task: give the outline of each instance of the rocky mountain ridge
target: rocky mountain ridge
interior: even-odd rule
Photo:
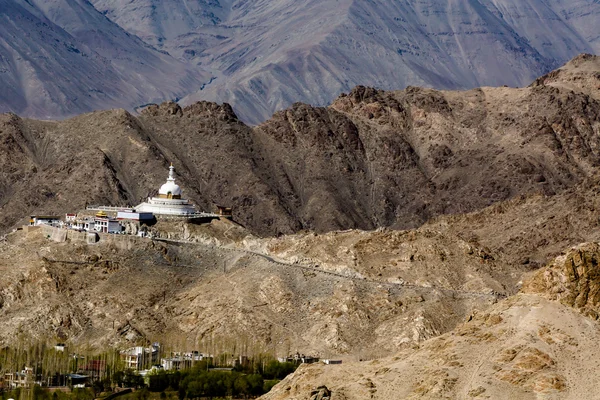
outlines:
[[[0,149],[0,212],[3,230],[13,227],[25,216],[35,213],[61,213],[79,210],[87,204],[136,205],[161,185],[169,162],[173,162],[185,196],[197,203],[200,209],[211,210],[217,204],[234,207],[234,219],[259,235],[276,235],[305,229],[319,231],[356,228],[368,230],[380,227],[409,228],[418,226],[436,215],[469,212],[522,194],[539,193],[551,195],[575,186],[598,173],[598,133],[600,129],[600,103],[597,99],[599,57],[582,55],[558,71],[547,85],[543,79],[526,88],[483,88],[466,91],[438,91],[413,87],[393,93],[359,86],[324,109],[297,103],[254,129],[240,122],[230,106],[201,102],[182,108],[173,102],[147,107],[138,118],[123,110],[96,112],[60,122],[27,120],[10,113],[0,116],[0,138],[4,144]],[[583,76],[588,84],[575,86]]]
[[[590,1],[576,3],[527,1],[479,1],[468,3],[428,2],[348,1],[332,3],[311,2],[299,8],[282,3],[280,8],[289,7],[293,10],[274,14],[286,31],[276,32],[264,28],[264,22],[273,20],[261,7],[258,18],[250,11],[243,16],[251,21],[243,40],[224,31],[224,45],[199,52],[201,62],[225,73],[201,91],[184,99],[185,104],[198,99],[205,99],[230,102],[245,122],[260,123],[277,110],[288,106],[291,102],[300,101],[315,105],[327,105],[339,93],[360,84],[388,90],[397,90],[409,85],[431,87],[438,89],[469,89],[482,86],[525,86],[538,75],[554,69],[581,52],[597,53],[597,33],[594,27],[598,14],[597,6]],[[179,49],[195,48],[197,43],[177,43]],[[303,19],[286,20],[291,12]],[[305,18],[316,22],[307,24]]]

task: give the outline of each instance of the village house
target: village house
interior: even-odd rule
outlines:
[[[99,211],[96,215],[94,219],[94,229],[96,232],[107,233],[119,233],[122,231],[122,227],[118,219],[108,217],[104,211]]]
[[[104,211],[100,211],[93,217],[73,218],[69,217],[67,226],[74,230],[92,232],[111,233],[121,233],[123,229],[118,219],[109,217]]]
[[[314,363],[319,361],[319,358],[301,354],[297,352],[296,354],[290,355],[286,357],[278,358],[278,361],[284,363],[282,362],[287,362],[297,364],[309,364]]]
[[[211,357],[205,354],[201,353],[197,351],[183,353],[177,352],[172,353],[171,357],[165,358],[161,358],[161,365],[164,370],[168,371],[172,370],[175,371],[184,369],[191,368],[194,363],[206,359],[210,359]]]
[[[121,358],[124,363],[126,368],[141,371],[146,366],[154,365],[158,362],[160,346],[158,343],[154,343],[151,347],[136,346],[121,352]]]
[[[91,231],[95,230],[95,219],[92,217],[88,217],[84,218],[79,218],[72,222],[70,226],[73,229],[80,231]]]
[[[13,372],[5,373],[4,378],[4,382],[7,389],[26,388],[30,388],[34,383],[33,367],[26,367],[20,372]]]

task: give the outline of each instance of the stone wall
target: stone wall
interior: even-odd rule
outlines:
[[[80,232],[75,230],[45,226],[39,226],[44,236],[53,241],[61,243],[65,241],[86,243],[91,245],[97,243],[112,243],[118,248],[128,250],[135,246],[135,244],[144,239],[130,235],[122,235],[102,233]],[[93,240],[90,235],[94,236]]]

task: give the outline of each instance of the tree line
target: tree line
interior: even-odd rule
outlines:
[[[257,363],[249,362],[243,365],[238,365],[230,371],[220,371],[210,370],[210,364],[206,361],[197,362],[191,369],[171,373],[164,371],[159,371],[149,376],[148,387],[149,391],[153,392],[176,391],[179,399],[189,399],[223,397],[243,398],[256,397],[266,393],[278,382],[296,369],[297,365],[293,363],[271,360],[265,363]]]

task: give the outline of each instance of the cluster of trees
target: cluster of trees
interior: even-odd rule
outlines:
[[[219,397],[232,396],[237,398],[242,397],[263,395],[261,394],[265,393],[264,381],[261,375],[255,374],[248,375],[237,372],[209,371],[200,371],[197,373],[192,373],[185,377],[180,384],[178,392],[180,399],[193,399],[203,397]]]
[[[93,399],[101,392],[110,391],[112,385],[135,388],[139,389],[130,396],[141,400],[150,398],[151,392],[164,394],[168,392],[176,393],[179,399],[214,398],[230,397],[235,398],[253,398],[268,392],[278,382],[298,367],[292,363],[283,363],[273,360],[256,363],[251,361],[239,366],[230,371],[211,370],[212,365],[205,361],[198,362],[190,369],[179,371],[170,372],[159,370],[148,375],[147,383],[137,372],[131,370],[117,371],[107,378],[94,381],[92,388],[75,388],[72,392],[50,391],[36,385],[30,390],[23,390],[19,389],[9,392],[0,393],[0,400],[12,398],[19,400],[31,399],[50,400]]]
[[[35,380],[45,380],[55,377],[57,381],[55,384],[61,384],[59,376],[69,373],[75,373],[83,369],[89,368],[94,362],[94,378],[105,380],[109,379],[116,372],[124,369],[118,350],[114,349],[102,353],[98,353],[92,349],[84,346],[71,348],[67,351],[62,351],[44,342],[35,342],[31,344],[19,342],[15,347],[0,348],[0,372],[19,372],[26,366],[33,367],[33,376]]]
[[[298,365],[290,362],[280,362],[276,360],[270,360],[264,363],[248,363],[244,365],[240,365],[235,368],[236,371],[253,374],[254,373],[260,374],[266,379],[274,380],[272,379],[280,380],[284,378],[295,371]]]
[[[281,363],[275,360],[270,360],[266,365],[249,363],[245,366],[239,366],[231,371],[221,371],[209,370],[206,362],[198,362],[192,369],[170,373],[163,371],[150,375],[148,389],[153,392],[163,392],[167,390],[177,391],[179,399],[192,399],[204,397],[224,397],[243,398],[259,396],[267,392],[280,380],[296,369],[296,365],[289,363]]]

